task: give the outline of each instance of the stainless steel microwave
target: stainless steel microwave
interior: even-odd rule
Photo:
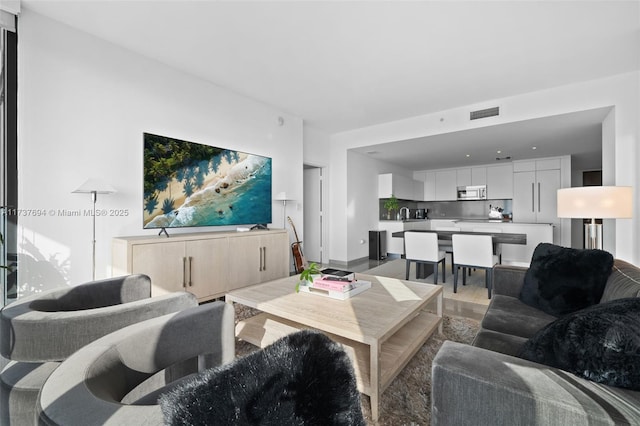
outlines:
[[[487,199],[486,190],[486,185],[478,185],[476,186],[461,186],[457,187],[457,200],[483,200]]]

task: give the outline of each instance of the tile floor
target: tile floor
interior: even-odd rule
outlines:
[[[443,285],[441,272],[439,273],[438,284],[444,286],[444,314],[466,317],[478,320],[482,319],[490,301],[485,286],[485,272],[480,270],[472,272],[471,276],[467,276],[467,284],[462,287],[461,276],[459,278],[457,293],[453,293],[453,275],[451,269],[450,262],[447,262],[445,281]],[[323,267],[332,267],[338,269],[345,269],[356,272],[364,272],[375,275],[401,279],[405,279],[406,269],[406,260],[397,257],[383,260],[365,260],[349,263],[346,267],[342,265],[323,265]],[[411,263],[409,280],[433,284],[433,274],[424,279],[415,279],[415,264]]]

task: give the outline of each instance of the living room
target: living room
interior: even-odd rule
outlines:
[[[635,212],[640,199],[637,166],[640,162],[640,83],[637,5],[633,2],[585,2],[587,22],[561,22],[577,10],[566,4],[549,26],[526,25],[539,30],[522,38],[530,41],[555,29],[564,49],[542,58],[534,54],[554,46],[550,36],[543,45],[528,45],[510,54],[520,73],[504,76],[500,63],[492,66],[503,87],[488,95],[480,89],[491,76],[492,48],[481,49],[465,67],[468,78],[454,82],[461,89],[441,92],[437,85],[445,85],[446,74],[429,75],[431,86],[404,97],[405,106],[394,101],[404,73],[368,80],[364,74],[351,75],[349,81],[367,86],[371,102],[388,103],[394,114],[370,117],[360,105],[320,104],[312,111],[290,109],[287,98],[313,96],[296,89],[280,93],[282,104],[264,100],[270,83],[285,66],[244,48],[246,44],[265,50],[275,44],[295,61],[300,45],[277,45],[284,40],[298,38],[304,22],[327,42],[326,50],[346,44],[332,63],[312,62],[302,68],[321,68],[330,79],[341,74],[350,61],[365,60],[365,68],[374,69],[383,59],[349,51],[358,45],[337,39],[341,22],[330,20],[331,10],[295,11],[298,24],[272,25],[272,39],[261,21],[277,22],[276,17],[286,15],[286,4],[220,4],[219,18],[213,24],[196,18],[180,7],[160,6],[154,19],[143,4],[98,2],[65,4],[24,0],[19,3],[18,195],[20,209],[75,210],[91,207],[90,196],[71,193],[85,180],[96,177],[109,182],[118,192],[98,198],[100,208],[128,211],[128,216],[96,218],[96,278],[112,276],[111,243],[114,237],[157,234],[142,229],[142,134],[147,132],[269,156],[273,159],[273,193],[287,192],[287,212],[299,229],[304,229],[303,164],[324,168],[328,173],[326,237],[322,260],[345,265],[367,256],[366,235],[378,223],[378,196],[372,185],[380,172],[389,172],[389,165],[352,152],[362,147],[602,108],[612,108],[602,123],[603,184],[634,186]],[[20,268],[18,283],[20,297],[57,287],[85,282],[91,278],[91,217],[51,217],[20,217],[18,232]],[[618,258],[640,265],[640,216],[632,219],[617,221],[605,247]],[[470,25],[481,2],[452,6],[453,18],[440,18],[442,23],[427,21],[433,28],[446,27],[446,34],[463,32],[461,39],[472,41],[481,24]],[[220,74],[203,75],[187,71],[191,60],[207,54],[208,49],[219,55]],[[212,47],[196,36],[197,24],[223,28],[232,34]],[[259,72],[248,74],[245,88],[226,83],[224,73],[238,73],[235,63]],[[433,33],[410,45],[419,54],[419,44],[440,43],[438,62],[445,62],[447,39]],[[468,112],[498,105],[504,113],[481,123],[468,120]],[[486,20],[509,22],[504,31],[517,31],[523,13],[510,10]],[[584,35],[591,26],[597,45],[574,39],[574,56],[567,55],[572,23],[577,34]],[[611,40],[606,36],[615,24],[604,25],[604,15],[610,21],[620,19],[634,30]],[[192,41],[178,48],[166,48],[172,32],[192,35]],[[282,204],[274,200],[272,228],[284,228]],[[156,41],[155,50],[138,54],[137,38]],[[323,113],[336,108],[348,125],[338,121],[329,125]],[[356,25],[360,5],[349,5],[346,26]],[[368,42],[386,48],[385,38],[394,32],[390,28]],[[231,40],[250,36],[255,27],[257,36],[235,48]],[[301,72],[297,80],[286,75],[290,81],[316,85]],[[400,66],[424,71],[430,66],[411,62]],[[341,78],[332,91],[351,93]],[[554,15],[528,4],[537,17]],[[383,19],[384,5],[370,19]],[[473,78],[475,66],[486,73]],[[177,54],[184,68],[170,59]],[[496,33],[493,40],[507,37],[505,33]],[[141,29],[161,27],[158,33]],[[310,47],[321,42],[307,38]],[[402,19],[412,15],[411,11],[403,11]],[[254,54],[264,63],[250,61]],[[496,4],[487,4],[492,15]],[[553,71],[555,78],[542,78]]]
[[[144,131],[187,140],[230,145],[239,150],[273,157],[273,193],[285,192],[292,200],[286,214],[303,230],[302,207],[302,164],[312,164],[329,168],[329,219],[324,252],[327,261],[347,262],[366,257],[366,246],[359,243],[377,223],[376,191],[364,187],[379,171],[367,158],[358,171],[359,179],[350,179],[347,155],[350,149],[385,142],[518,121],[607,106],[616,106],[603,126],[603,184],[631,185],[636,180],[634,164],[637,160],[637,70],[529,93],[495,96],[484,101],[441,107],[434,112],[410,117],[387,117],[378,125],[331,133],[307,124],[305,119],[234,93],[49,18],[37,12],[62,13],[60,7],[35,2],[31,11],[27,0],[21,14],[20,52],[19,155],[19,204],[25,208],[76,209],[90,207],[90,200],[71,192],[89,177],[102,178],[118,190],[117,194],[100,198],[101,207],[129,210],[130,217],[101,217],[97,225],[97,277],[110,276],[110,239],[116,236],[140,234],[141,138]],[[90,218],[23,217],[20,224],[21,260],[20,285],[37,289],[82,281],[90,276]],[[637,217],[616,228],[615,251],[622,258],[638,262],[637,238],[622,238],[638,233]],[[464,119],[468,111],[500,103],[505,114],[480,124]],[[282,227],[280,204],[274,203],[273,226]],[[98,30],[97,24],[89,21],[88,9],[79,8],[75,13]],[[105,22],[101,31],[107,35],[112,31]],[[627,53],[628,45],[621,44],[621,52]],[[43,173],[57,178],[41,179]]]

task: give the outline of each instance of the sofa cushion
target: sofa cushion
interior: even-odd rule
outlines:
[[[595,305],[561,318],[550,324],[525,343],[519,355],[522,358],[568,371],[581,377],[603,384],[636,390],[640,390],[640,315],[640,298],[626,298]]]
[[[612,272],[608,279],[600,303],[622,298],[635,297],[640,297],[640,268],[617,258],[614,263]]]
[[[472,344],[473,346],[513,356],[517,356],[525,343],[529,340],[526,338],[484,329],[480,329],[475,338]]]
[[[613,266],[613,256],[608,252],[601,250],[577,249],[567,248],[547,243],[540,243],[534,251],[530,267],[525,275],[524,284],[519,298],[525,303],[552,315],[561,316],[587,307],[599,302],[603,294],[604,288]]]
[[[494,295],[487,311],[481,323],[482,328],[498,332],[526,338],[530,338],[542,328],[548,324],[556,320],[558,318],[525,304],[517,298],[508,296],[498,295]]]

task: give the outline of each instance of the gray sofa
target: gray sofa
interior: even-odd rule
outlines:
[[[519,297],[527,268],[499,265],[494,268],[493,297],[475,340],[471,346],[448,341],[444,343],[434,359],[432,369],[432,425],[597,425],[640,425],[640,392],[604,385],[587,380],[565,371],[532,362],[516,357],[524,343],[539,330],[557,318],[520,302]],[[630,297],[640,297],[640,268],[616,258],[600,303]]]

